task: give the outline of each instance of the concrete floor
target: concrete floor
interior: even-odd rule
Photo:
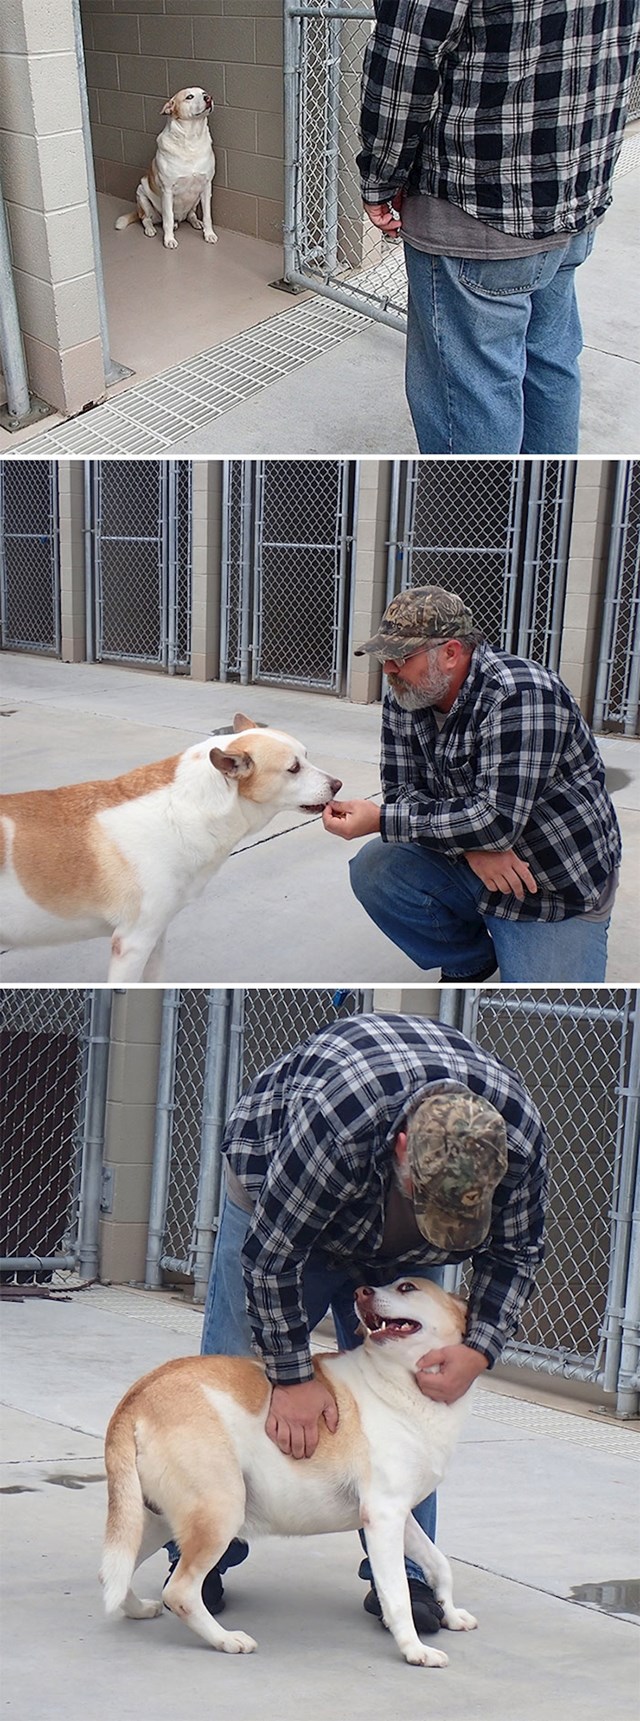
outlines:
[[[298,736],[308,748],[311,759],[343,780],[345,798],[379,797],[379,705],[360,706],[325,695],[262,687],[242,689],[217,683],[198,683],[101,665],[67,664],[20,654],[2,654],[2,789],[8,792],[114,775],[135,765],[167,756],[229,723],[237,709]],[[177,916],[167,939],[166,983],[353,985],[409,984],[438,978],[437,972],[420,970],[377,931],[350,891],[347,862],[355,848],[327,835],[319,818],[286,814],[235,852],[201,897]],[[609,940],[608,982],[634,984],[640,971],[640,934],[637,909],[637,864],[640,851],[640,745],[631,739],[603,738],[600,743],[623,834],[624,862]],[[107,978],[108,941],[97,940],[42,949],[10,951],[0,957],[0,980],[5,983],[95,983]]]
[[[112,402],[148,377],[161,375],[182,360],[221,344],[228,336],[288,313],[293,305],[319,304],[315,294],[296,301],[268,287],[282,272],[281,249],[222,229],[217,247],[206,247],[194,231],[181,229],[178,253],[164,252],[159,238],[147,241],[137,227],[115,233],[112,220],[125,206],[120,199],[101,200],[112,355],[136,373],[108,392]],[[404,395],[404,336],[363,317],[358,330],[292,370],[187,434],[177,429],[158,451],[173,455],[295,456],[415,455],[417,446]],[[580,452],[587,455],[640,455],[640,407],[637,297],[640,167],[616,177],[614,200],[587,264],[577,273],[578,292],[585,337]],[[46,458],[48,431],[56,454],[55,429],[63,423],[57,415],[12,437],[0,429],[0,452],[16,451],[37,439],[37,455]],[[78,450],[72,436],[67,452],[92,452],[88,432],[101,435],[100,407],[81,419],[82,447]],[[109,416],[109,445],[115,455],[131,451],[122,425],[123,447],[118,449],[117,423]],[[211,391],[215,391],[215,365],[211,372]]]
[[[603,1714],[630,1721],[637,1715],[637,1622],[624,1595],[611,1614],[571,1598],[573,1588],[637,1577],[637,1435],[585,1413],[564,1415],[482,1387],[440,1496],[439,1541],[453,1562],[456,1599],[479,1617],[477,1633],[438,1635],[451,1663],[441,1672],[404,1665],[390,1637],[362,1612],[363,1587],[356,1575],[360,1550],[354,1534],[257,1543],[247,1564],[228,1578],[225,1623],[257,1637],[258,1654],[236,1658],[212,1653],[167,1611],[153,1622],[105,1621],[97,1578],[105,1513],[102,1441],[107,1421],[121,1394],[135,1378],[168,1358],[199,1349],[200,1316],[169,1295],[94,1287],[60,1302],[33,1299],[3,1304],[2,1482],[3,1534],[3,1711],[13,1721],[112,1721],[173,1721],[187,1712],[251,1721],[266,1711],[287,1721],[345,1713],[361,1721],[437,1715],[441,1721],[600,1721]],[[143,1593],[159,1595],[167,1567],[160,1552],[137,1579]]]

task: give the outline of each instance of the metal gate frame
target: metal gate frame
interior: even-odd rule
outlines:
[[[48,466],[49,488],[49,519],[46,534],[36,528],[8,534],[5,525],[5,492],[7,480],[7,467],[5,461],[0,460],[0,648],[10,650],[23,650],[57,656],[61,656],[61,587],[58,466],[56,461],[24,463],[20,466],[12,462],[9,466],[9,481],[21,473],[29,474],[35,464]],[[52,592],[53,638],[39,643],[11,637],[8,631],[8,614],[9,592],[6,550],[6,542],[9,537],[13,541],[42,543],[44,536],[49,540]]]
[[[252,684],[281,685],[311,689],[338,694],[343,693],[348,675],[348,647],[350,642],[354,589],[353,572],[357,531],[359,495],[359,461],[344,459],[329,463],[338,467],[338,500],[333,541],[295,544],[289,539],[281,539],[282,548],[323,549],[334,553],[333,643],[331,668],[327,679],[270,672],[262,668],[265,565],[264,500],[269,466],[275,463],[264,459],[223,462],[220,640],[220,680],[226,682],[230,675],[237,675],[241,686]],[[234,556],[234,534],[237,534],[237,552]]]
[[[361,204],[350,213],[344,202],[344,180],[356,152],[357,129],[352,119],[353,84],[360,81],[362,54],[358,48],[351,66],[342,49],[348,27],[372,26],[376,19],[372,6],[340,4],[340,0],[284,0],[284,282],[304,288],[405,333],[407,285],[402,246],[368,230]],[[340,216],[354,227],[358,216],[364,224],[363,260],[339,260]],[[320,237],[311,235],[310,203],[322,206]],[[315,53],[309,41],[314,24],[325,31],[321,50]],[[307,163],[307,150],[314,113],[320,115],[312,145],[313,159]]]
[[[76,1017],[80,1054],[77,1109],[73,1133],[74,1146],[68,1194],[67,1220],[60,1250],[53,1255],[43,1256],[36,1253],[0,1257],[0,1271],[6,1274],[34,1275],[64,1271],[77,1271],[86,1279],[95,1279],[98,1273],[100,1225],[112,993],[107,987],[87,990],[82,998],[82,989],[29,988],[18,991],[14,988],[0,994],[0,1014],[6,1006],[8,1026],[15,1023],[16,1002],[28,1015],[33,1011],[43,1027],[47,1026],[47,1010],[51,1011],[50,1024],[68,1021],[71,1011]]]
[[[506,1345],[502,1360],[560,1375],[565,1378],[598,1384],[604,1391],[617,1393],[617,1413],[626,1416],[638,1415],[640,1381],[640,990],[629,988],[608,988],[609,1002],[602,1002],[602,988],[595,991],[596,1003],[584,1004],[584,993],[576,992],[576,1003],[546,999],[543,993],[527,996],[527,991],[467,988],[461,1005],[453,989],[445,989],[442,1015],[476,1044],[483,1009],[513,1011],[540,1018],[564,1016],[580,1022],[590,1018],[595,1024],[608,1021],[619,1025],[615,1146],[610,1195],[610,1238],[606,1300],[597,1349],[591,1360],[562,1350],[538,1347],[522,1340]],[[448,1269],[448,1288],[455,1289],[463,1275],[463,1267]]]
[[[429,460],[393,461],[390,495],[386,602],[413,583],[412,558],[415,548],[428,549],[435,554],[477,558],[488,555],[504,555],[504,578],[499,638],[495,643],[504,650],[531,657],[558,671],[560,659],[577,462],[537,458],[525,463],[518,459],[511,460],[511,490],[508,519],[502,542],[464,549],[446,544],[417,545],[415,539],[418,487],[428,470]],[[465,460],[454,462],[455,482],[464,483]],[[477,472],[478,462],[468,463]]]
[[[192,605],[192,512],[191,463],[174,460],[144,462],[145,469],[151,465],[157,470],[159,502],[156,534],[108,533],[107,542],[156,544],[158,560],[158,642],[156,654],[106,650],[104,646],[104,587],[102,557],[102,470],[104,461],[85,462],[84,472],[85,556],[85,579],[87,634],[87,660],[135,663],[159,668],[172,675],[189,667]],[[180,552],[180,529],[187,519],[186,579]],[[188,494],[186,511],[179,501],[179,485],[186,471],[188,475]],[[140,463],[122,462],[131,472]],[[187,643],[183,650],[180,642],[181,632]]]
[[[600,650],[594,702],[593,726],[597,733],[615,724],[621,724],[624,735],[635,736],[640,732],[640,461],[629,460],[617,462],[611,525],[611,532],[600,640]],[[616,661],[621,661],[622,668],[616,687]]]

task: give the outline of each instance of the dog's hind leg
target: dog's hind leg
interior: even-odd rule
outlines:
[[[410,1595],[403,1554],[404,1517],[398,1512],[390,1512],[389,1508],[372,1507],[370,1502],[363,1514],[367,1548],[375,1586],[382,1607],[384,1619],[406,1661],[411,1664],[435,1667],[447,1666],[448,1658],[444,1653],[430,1648],[423,1644],[417,1634],[412,1615]]]
[[[239,1510],[234,1510],[233,1501],[226,1497],[223,1502],[213,1508],[208,1500],[192,1503],[188,1519],[173,1526],[181,1549],[180,1559],[163,1592],[165,1604],[212,1647],[223,1652],[233,1654],[251,1653],[258,1645],[246,1633],[226,1631],[205,1607],[201,1593],[204,1578],[221,1557],[232,1539],[243,1528],[244,1500]]]
[[[136,199],[138,214],[146,236],[155,236],[155,227],[160,224],[160,215],[150,200],[144,188],[144,181],[141,181],[136,191]]]
[[[159,930],[157,924],[149,929],[143,929],[140,925],[126,930],[117,926],[111,940],[111,958],[108,970],[108,980],[110,984],[141,981],[145,978],[159,979],[164,930]],[[147,975],[147,965],[155,961],[157,951],[159,955],[159,962],[153,975]]]
[[[203,231],[203,223],[197,215],[194,208],[187,216],[187,221],[192,227],[198,231]]]
[[[142,978],[145,982],[158,981],[163,979],[165,944],[165,937],[164,932],[158,939],[149,956],[145,965]]]
[[[443,1610],[445,1626],[450,1630],[463,1631],[475,1629],[478,1621],[470,1614],[453,1606],[453,1580],[450,1564],[442,1552],[432,1543],[411,1513],[406,1522],[404,1543],[407,1556],[421,1566]]]
[[[145,1509],[143,1537],[136,1560],[135,1570],[162,1547],[171,1533],[166,1520],[162,1514]],[[130,1587],[122,1604],[123,1612],[127,1617],[135,1619],[144,1619],[156,1617],[163,1612],[163,1599],[141,1599]]]

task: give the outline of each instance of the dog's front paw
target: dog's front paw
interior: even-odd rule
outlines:
[[[444,1616],[444,1624],[447,1629],[455,1631],[469,1631],[477,1629],[478,1623],[476,1619],[468,1612],[462,1609],[451,1608]]]
[[[431,1667],[444,1667],[448,1665],[448,1657],[444,1652],[430,1648],[418,1641],[417,1645],[404,1650],[403,1654],[406,1661],[410,1664]]]
[[[217,242],[217,234],[213,230],[209,233],[204,232],[204,238],[205,242],[212,244]]]
[[[172,236],[170,237],[165,237],[163,241],[165,248],[178,248],[178,241]]]
[[[249,1654],[256,1650],[258,1646],[255,1640],[245,1633],[241,1632],[227,1632],[222,1646],[225,1653],[234,1654]]]

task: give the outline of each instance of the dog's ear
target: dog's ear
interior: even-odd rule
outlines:
[[[254,761],[248,752],[233,752],[214,747],[209,754],[212,765],[226,777],[237,779],[247,776],[254,770]]]
[[[173,96],[164,105],[161,110],[161,115],[173,115],[175,112],[175,104]]]
[[[255,729],[258,725],[242,713],[235,713],[233,720],[233,729],[235,734],[250,729]]]

